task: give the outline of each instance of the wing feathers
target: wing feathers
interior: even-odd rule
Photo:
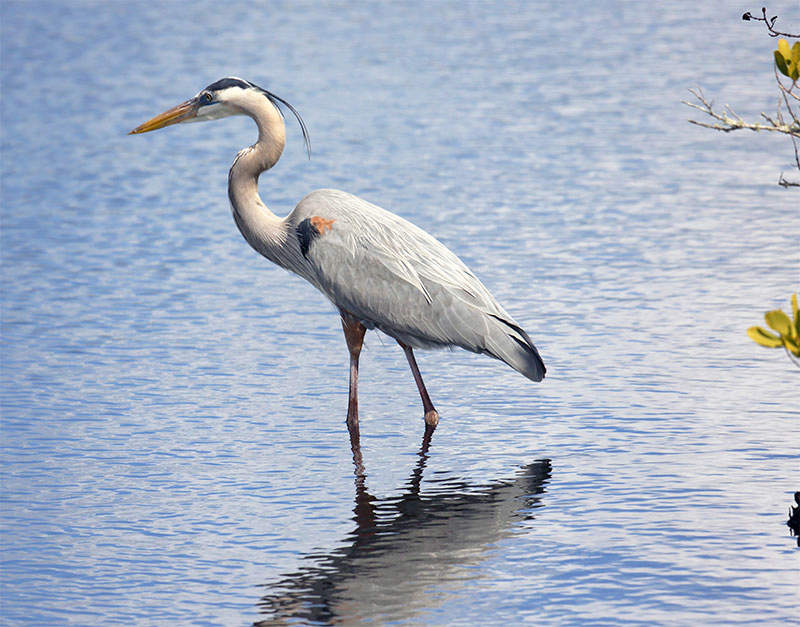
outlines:
[[[306,197],[292,213],[296,225],[314,214],[332,221],[330,230],[309,240],[305,251],[321,289],[335,305],[352,313],[370,327],[375,327],[407,344],[418,347],[457,346],[500,359],[532,380],[540,381],[545,373],[545,367],[529,336],[503,309],[463,262],[431,235],[399,217],[354,196],[333,190],[320,190]]]

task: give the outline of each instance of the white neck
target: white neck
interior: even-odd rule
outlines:
[[[258,142],[240,152],[232,165],[229,175],[228,193],[237,226],[244,237],[256,251],[281,266],[291,270],[295,256],[293,242],[289,235],[289,228],[285,220],[278,217],[264,204],[258,193],[258,179],[260,174],[274,166],[281,156],[285,143],[285,125],[277,108],[262,94],[254,93],[248,95],[248,101],[241,106],[242,112],[253,118],[258,127]]]

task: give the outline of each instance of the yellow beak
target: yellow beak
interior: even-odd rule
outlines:
[[[196,116],[197,110],[196,101],[193,99],[184,102],[156,116],[132,130],[128,134],[136,134],[143,133],[155,130],[171,125],[179,123],[192,118]]]

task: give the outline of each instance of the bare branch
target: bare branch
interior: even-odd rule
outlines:
[[[793,92],[793,89],[798,86],[798,82],[793,80],[792,84],[788,88],[784,85],[782,81],[776,65],[773,68],[773,69],[778,86],[782,93],[786,96],[790,96],[794,99],[800,101],[800,95]]]
[[[788,98],[788,95],[794,95],[785,90],[781,90],[781,95],[785,106],[788,112],[792,119],[792,126],[800,126],[800,121],[792,108],[792,106]],[[778,104],[780,112],[780,98]]]
[[[682,103],[699,110],[719,122],[717,123],[708,123],[695,120],[688,120],[692,124],[725,132],[729,132],[742,129],[747,129],[755,132],[764,131],[782,133],[800,139],[800,125],[795,121],[790,124],[776,122],[764,113],[760,114],[769,124],[754,123],[745,121],[726,105],[724,113],[713,110],[713,102],[709,102],[699,88],[689,90],[701,104],[684,101]]]
[[[789,187],[800,187],[800,181],[790,181],[785,178],[781,172],[779,179],[778,184],[786,188]],[[799,172],[800,170],[800,151],[798,151],[798,147],[797,142],[794,137],[791,137],[794,151],[795,158],[795,162]],[[798,361],[796,365],[800,365],[800,361]]]
[[[781,36],[795,38],[800,38],[800,34],[792,34],[778,31],[773,28],[778,16],[774,16],[767,19],[766,8],[762,6],[762,16],[761,18],[754,16],[749,12],[744,13],[741,18],[745,21],[759,21],[764,22],[770,36],[775,37]]]

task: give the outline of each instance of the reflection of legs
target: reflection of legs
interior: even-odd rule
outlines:
[[[432,403],[426,389],[420,373],[411,347],[403,343],[398,340],[399,345],[403,348],[416,383],[422,401],[425,414],[426,434],[432,433],[438,423],[439,415]]]
[[[366,476],[360,445],[360,435],[358,423],[352,424],[348,423],[348,428],[350,437],[351,449],[353,457],[354,468],[354,472],[357,482],[357,487],[360,480],[363,484],[364,477]]]
[[[418,455],[426,459],[428,454],[429,449],[433,433],[435,429],[435,426],[431,426],[426,423],[422,443]]]
[[[366,329],[357,319],[347,312],[341,311],[343,329],[350,356],[350,375],[347,424],[351,432],[351,443],[353,438],[353,428],[356,432],[356,439],[358,439],[358,397],[357,390],[359,357]]]
[[[352,447],[355,475],[355,501],[353,511],[357,525],[357,536],[362,537],[367,537],[375,534],[375,522],[376,518],[374,505],[375,499],[369,492],[366,485],[366,473],[362,458],[360,446],[358,428],[357,423],[355,427],[350,429],[351,449]]]

